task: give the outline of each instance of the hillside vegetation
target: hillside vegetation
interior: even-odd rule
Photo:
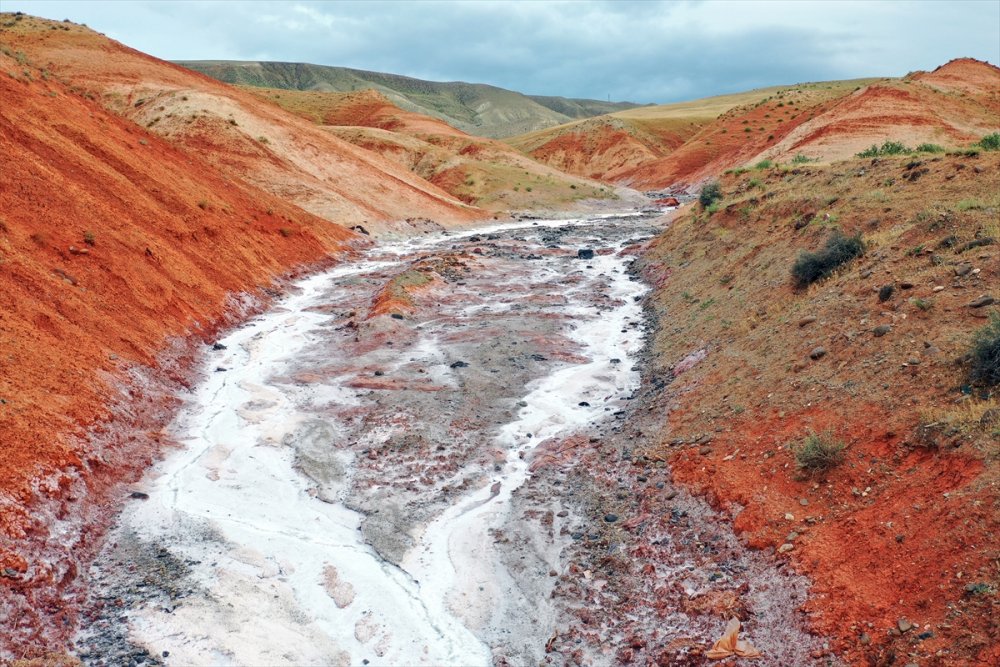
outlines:
[[[997,559],[1000,547],[996,521],[1000,500],[1000,402],[981,370],[997,352],[972,353],[1000,343],[1000,151],[971,150],[953,153],[854,159],[829,165],[772,166],[724,175],[709,206],[694,202],[680,212],[644,255],[644,275],[656,285],[651,304],[656,316],[651,377],[666,387],[659,400],[665,418],[660,446],[645,455],[670,462],[674,477],[729,511],[749,545],[774,551],[815,582],[806,609],[813,626],[849,664],[890,665],[893,655],[905,663],[941,665],[998,664]],[[804,261],[821,263],[826,270],[804,282],[792,273]]]
[[[321,92],[351,92],[374,90],[384,95],[390,102],[403,109],[438,118],[452,126],[470,134],[493,138],[506,137],[565,123],[574,119],[608,113],[639,106],[631,103],[527,95],[485,84],[457,82],[433,82],[398,75],[337,67],[296,63],[227,61],[178,61],[180,65],[201,72],[224,82],[258,87]]]

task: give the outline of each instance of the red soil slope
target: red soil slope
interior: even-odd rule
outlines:
[[[17,623],[0,632],[0,653],[33,646],[56,647],[72,627],[68,602],[74,594],[79,564],[87,561],[106,509],[122,498],[120,484],[138,476],[161,446],[158,434],[124,442],[118,426],[143,422],[143,415],[162,413],[137,373],[152,365],[171,337],[194,332],[208,337],[232,305],[231,293],[255,292],[292,268],[342,252],[356,235],[268,194],[232,182],[201,159],[116,116],[26,64],[17,56],[0,55],[4,76],[0,78],[0,155],[0,350],[0,596],[0,608]],[[127,400],[128,410],[112,409]]]
[[[753,164],[764,159],[786,162],[799,155],[825,163],[848,158],[874,144],[898,140],[912,147],[927,142],[950,148],[966,145],[1000,128],[1000,68],[972,59],[957,59],[929,73],[917,73],[902,79],[865,80],[800,84],[682,104],[631,110],[508,139],[510,143],[547,164],[597,179],[644,189],[697,189],[703,181],[727,169]]]
[[[695,204],[682,210],[644,257],[646,277],[658,284],[651,302],[661,321],[653,339],[652,374],[674,380],[661,395],[665,426],[661,447],[648,455],[670,462],[675,478],[729,511],[747,542],[811,576],[814,587],[802,611],[845,665],[996,665],[1000,659],[1000,625],[997,560],[1000,549],[1000,414],[996,388],[970,387],[966,358],[974,333],[1000,312],[996,304],[975,305],[982,294],[1000,297],[1000,152],[977,155],[902,157],[725,175],[720,179],[724,196],[715,215]],[[819,249],[836,228],[864,235],[866,254],[807,289],[795,289],[789,271],[800,251]],[[799,470],[795,449],[811,431],[846,444],[842,463],[810,475]]]
[[[344,225],[373,224],[419,216],[447,224],[483,217],[484,213],[468,206],[395,163],[330,135],[311,123],[270,104],[263,104],[254,96],[210,78],[138,52],[83,27],[27,17],[0,32],[0,38],[12,51],[24,53],[28,61],[68,85],[93,95],[108,108],[194,152],[232,179],[246,182],[284,198],[319,216]]]

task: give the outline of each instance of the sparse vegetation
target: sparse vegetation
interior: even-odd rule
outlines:
[[[1000,315],[993,313],[988,324],[976,332],[973,340],[970,375],[971,380],[991,387],[1000,385]]]
[[[805,439],[792,447],[797,466],[801,470],[811,474],[816,474],[828,471],[841,463],[843,458],[844,443],[826,434],[809,433]]]
[[[936,144],[928,143],[922,143],[916,147],[916,152],[933,153],[942,153],[946,150],[941,146]]]
[[[912,153],[914,151],[903,144],[904,143],[893,141],[885,141],[881,147],[873,145],[869,148],[856,154],[856,157],[863,158],[867,158],[897,155],[904,155]]]
[[[994,132],[983,137],[976,145],[985,150],[991,151],[1000,150],[1000,132]]]
[[[83,235],[83,239],[85,244],[92,246],[96,246],[96,238],[95,234],[91,231],[85,231]]]
[[[802,252],[792,267],[792,274],[798,287],[804,287],[831,274],[837,268],[864,254],[865,245],[860,235],[848,237],[836,231],[827,241],[824,247],[816,252]]]
[[[817,160],[808,157],[802,153],[798,153],[791,160],[792,164],[803,164],[813,162]]]
[[[699,203],[706,209],[713,205],[716,201],[721,199],[723,195],[720,184],[717,181],[713,181],[706,184],[702,189],[699,195]]]
[[[760,170],[768,169],[774,166],[774,162],[768,159],[764,159],[755,164],[755,169]]]

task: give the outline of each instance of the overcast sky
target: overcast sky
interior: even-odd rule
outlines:
[[[234,0],[219,2],[141,1],[119,2],[3,0],[2,9],[83,23],[117,40],[162,59],[274,60],[344,66],[443,81],[483,82],[527,93],[648,102],[669,102],[771,85],[872,76],[898,76],[917,69],[932,69],[955,57],[968,56],[1000,65],[1000,0],[817,2],[684,1],[644,2],[317,2],[313,1],[257,2]]]

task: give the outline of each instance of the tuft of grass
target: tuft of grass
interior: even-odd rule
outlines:
[[[956,207],[959,211],[977,210],[984,209],[985,205],[977,199],[964,199],[957,202]]]
[[[768,169],[774,166],[774,162],[768,159],[764,159],[755,164],[754,167],[755,169],[760,170]]]
[[[988,324],[977,331],[973,339],[971,358],[970,379],[975,382],[990,386],[1000,385],[1000,314],[992,313]]]
[[[813,162],[818,160],[818,158],[816,159],[809,158],[809,157],[802,153],[798,153],[791,160],[792,164],[803,164]]]
[[[801,470],[811,474],[815,474],[825,472],[839,465],[843,460],[843,452],[846,446],[843,442],[833,439],[829,434],[822,434],[810,433],[806,438],[792,447],[797,466]]]
[[[928,143],[923,143],[919,145],[914,149],[918,152],[931,153],[942,153],[946,150],[941,146],[936,144]]]
[[[828,238],[823,248],[816,252],[802,252],[795,262],[792,268],[792,274],[798,287],[805,287],[831,274],[836,268],[847,263],[860,256],[864,253],[865,245],[860,234],[852,237],[846,237],[838,231]]]

